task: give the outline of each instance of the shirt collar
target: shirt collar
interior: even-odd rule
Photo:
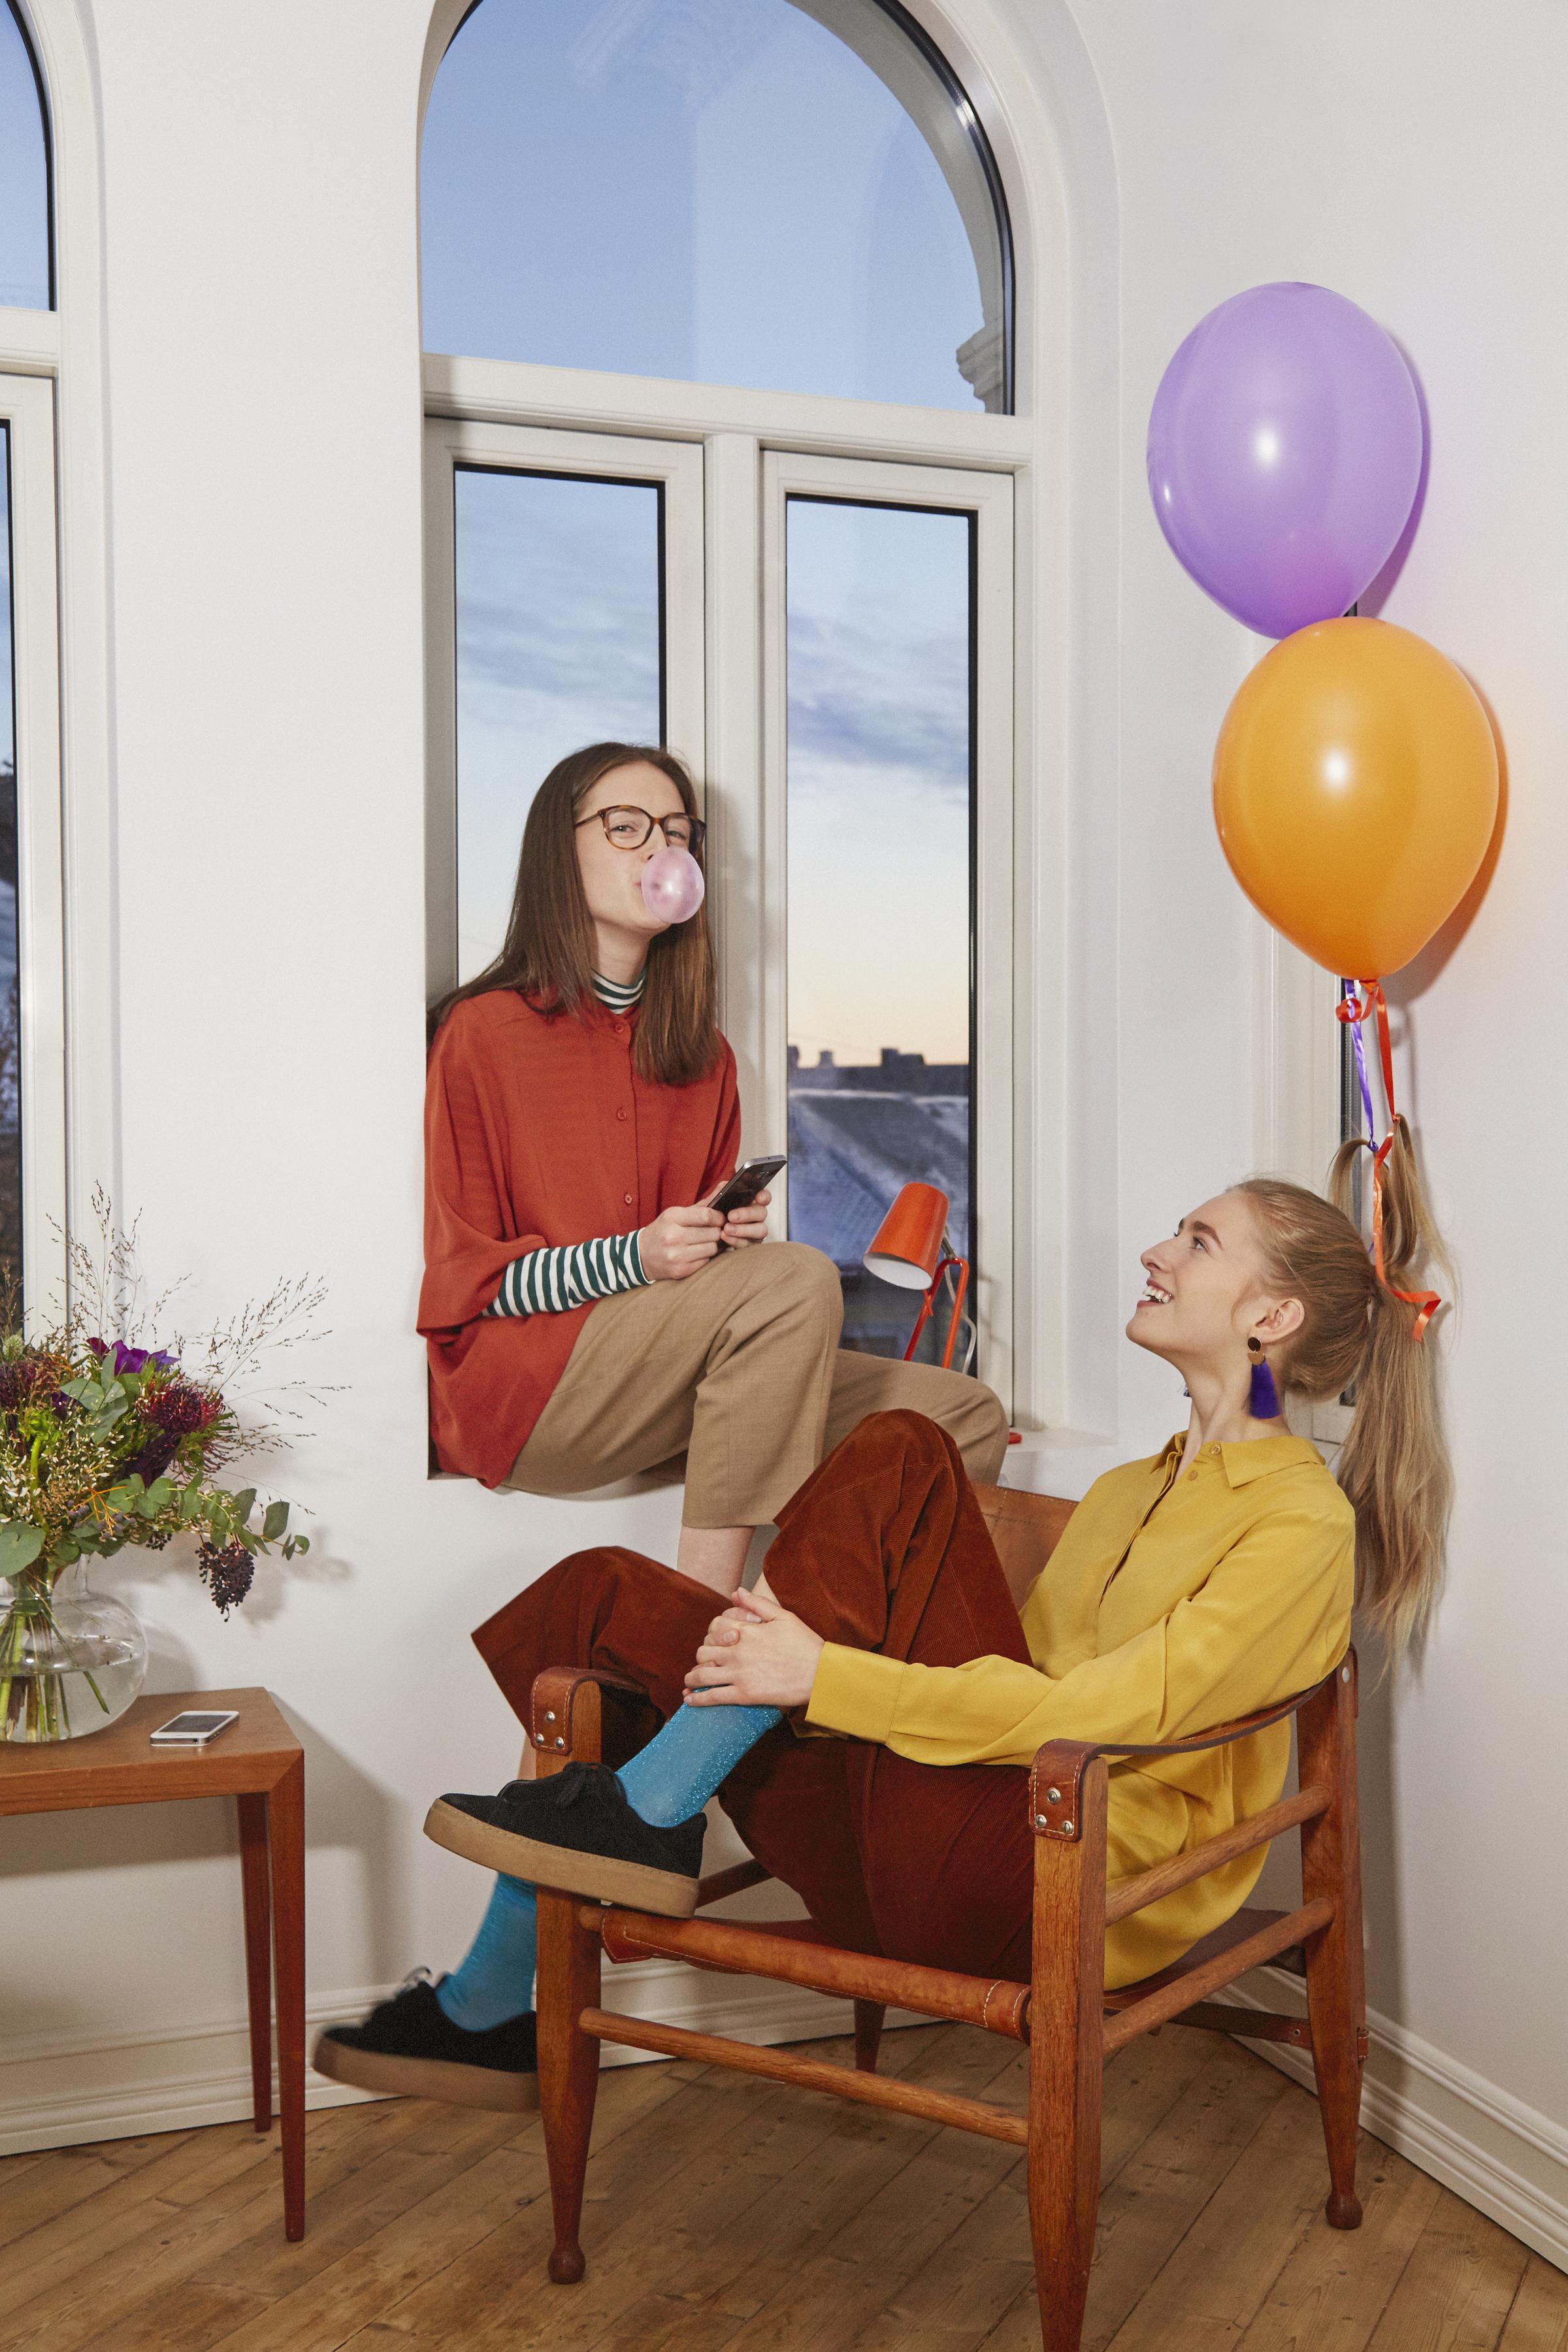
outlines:
[[[1258,1440],[1221,1443],[1217,1451],[1229,1486],[1234,1489],[1277,1471],[1313,1464],[1323,1466],[1323,1456],[1309,1440],[1291,1434]],[[1186,1443],[1186,1432],[1176,1432],[1159,1458],[1162,1468],[1181,1455]],[[1200,1461],[1210,1454],[1206,1445],[1196,1458]]]

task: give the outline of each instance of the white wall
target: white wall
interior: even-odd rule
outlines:
[[[1175,1421],[1170,1379],[1111,1339],[1136,1286],[1136,1249],[1251,1158],[1250,919],[1222,863],[1207,811],[1207,761],[1223,708],[1256,650],[1167,554],[1142,486],[1142,427],[1163,362],[1203,310],[1250,282],[1308,276],[1365,303],[1412,353],[1434,420],[1431,479],[1419,538],[1384,607],[1467,666],[1500,715],[1511,775],[1507,841],[1492,887],[1460,945],[1411,976],[1402,1080],[1463,1268],[1467,1304],[1447,1336],[1460,1496],[1449,1590],[1427,1660],[1365,1717],[1371,1988],[1389,2053],[1435,2052],[1453,2141],[1501,2116],[1483,2198],[1532,2148],[1534,2187],[1511,2218],[1542,2244],[1568,2244],[1568,2050],[1553,1978],[1564,1940],[1560,1825],[1568,1734],[1552,1678],[1564,1633],[1549,1255],[1531,1228],[1562,1154],[1552,1059],[1564,991],[1549,915],[1568,856],[1562,807],[1564,479],[1556,459],[1568,352],[1561,230],[1568,166],[1553,110],[1568,19],[1521,0],[1474,16],[1447,0],[1255,7],[1237,0],[952,0],[1016,138],[1054,116],[1068,236],[1035,301],[1037,380],[1058,376],[1067,415],[1073,581],[1068,606],[1075,1015],[1062,1091],[1069,1143],[1068,1418],[1121,1453],[1148,1449]],[[494,1782],[516,1746],[466,1632],[550,1559],[591,1539],[668,1546],[675,1498],[553,1506],[426,1479],[416,1295],[422,1053],[420,417],[413,157],[427,0],[79,1],[37,0],[39,18],[100,94],[58,127],[61,174],[102,173],[117,1008],[97,1040],[119,1129],[104,1173],[142,1226],[153,1278],[193,1268],[213,1309],[299,1268],[320,1268],[332,1293],[321,1377],[342,1384],[276,1477],[316,1512],[316,1549],[226,1628],[173,1561],[142,1584],[109,1570],[157,1630],[160,1685],[264,1682],[287,1700],[310,1745],[310,1987],[324,2006],[458,1952],[478,1896],[473,1874],[416,1835],[431,1790]],[[237,2108],[241,1981],[235,1871],[216,1814],[8,1823],[0,1844],[0,2146]],[[1032,1455],[1029,1474],[1058,1485],[1093,1475],[1098,1447]],[[1045,229],[1020,217],[1026,254],[1051,249]]]
[[[1411,2152],[1441,2158],[1456,2061],[1499,2095],[1473,2102],[1472,2136],[1514,2127],[1503,2161],[1528,2177],[1493,2206],[1564,2258],[1568,2151],[1568,2033],[1555,1981],[1568,1931],[1563,1863],[1568,1732],[1557,1671],[1568,1629],[1556,1416],[1561,1405],[1550,1231],[1566,1125],[1554,1072],[1568,977],[1557,908],[1568,863],[1568,740],[1558,653],[1568,620],[1568,483],[1555,459],[1568,360],[1567,155],[1555,107],[1568,75],[1568,17],[1538,5],[1248,5],[1247,0],[1080,0],[1077,11],[1101,85],[1115,145],[1121,261],[1121,1221],[1126,1251],[1247,1151],[1239,1095],[1245,921],[1208,821],[1206,768],[1220,713],[1253,644],[1184,579],[1157,532],[1143,481],[1143,429],[1163,366],[1196,318],[1234,291],[1271,278],[1316,279],[1360,301],[1402,341],[1421,380],[1431,419],[1430,483],[1412,554],[1382,605],[1464,667],[1498,716],[1508,767],[1507,831],[1490,888],[1390,992],[1405,1010],[1398,1078],[1460,1266],[1463,1298],[1445,1337],[1458,1495],[1448,1588],[1426,1661],[1363,1714],[1370,2002],[1389,2021],[1383,2077],[1430,2100],[1434,2139]],[[1129,1360],[1122,1439],[1151,1441],[1173,1416],[1142,1365]]]

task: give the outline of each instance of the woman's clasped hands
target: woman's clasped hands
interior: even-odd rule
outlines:
[[[784,1709],[808,1702],[825,1642],[801,1620],[782,1607],[762,1583],[752,1591],[737,1591],[729,1608],[713,1620],[685,1680],[686,1703],[696,1706],[730,1705],[771,1706]]]
[[[653,1282],[685,1280],[716,1257],[721,1242],[731,1250],[761,1243],[766,1239],[767,1213],[772,1196],[764,1191],[754,1202],[731,1210],[727,1217],[705,1202],[668,1209],[637,1234],[638,1254],[645,1272]]]

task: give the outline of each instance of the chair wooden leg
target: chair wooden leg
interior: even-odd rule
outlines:
[[[1300,1711],[1298,1729],[1300,1781],[1326,1781],[1334,1794],[1328,1811],[1303,1825],[1301,1843],[1304,1898],[1327,1897],[1335,1903],[1335,1917],[1306,1944],[1305,1953],[1307,1996],[1317,2091],[1331,2179],[1325,2215],[1332,2227],[1348,2231],[1361,2225],[1362,2208],[1354,2189],[1365,2028],[1359,1834],[1354,1737],[1356,1701],[1354,1654],[1333,1684]]]
[[[554,2284],[580,2283],[586,2268],[579,2233],[601,2054],[600,2044],[579,2027],[582,2011],[601,2002],[602,1947],[598,1936],[580,1925],[581,1898],[539,1889],[535,2001],[541,2113],[552,2199],[555,2239],[547,2271]],[[531,1705],[543,1723],[564,1722],[563,1753],[541,1746],[535,1769],[548,1778],[572,1760],[597,1760],[601,1755],[602,1715],[600,1690],[590,1681],[573,1688],[573,1677],[558,1670],[536,1679]],[[542,1711],[553,1699],[555,1711],[545,1717]]]
[[[584,2009],[600,2005],[601,1948],[597,1937],[578,1924],[579,1899],[540,1891],[536,2005],[540,2099],[556,2237],[548,2264],[550,2279],[558,2284],[580,2282],[585,2268],[579,2231],[600,2061],[599,2042],[583,2032],[577,2021]]]
[[[856,1999],[854,2002],[854,2021],[856,2066],[858,2071],[876,2073],[886,2010],[884,2004],[867,2000]]]
[[[1107,1771],[1102,1758],[1085,1766],[1078,1796],[1082,1822],[1072,1843],[1040,1832],[1037,1816],[1031,2009],[1027,2186],[1044,2352],[1079,2352],[1094,2243],[1099,2199],[1103,2058],[1102,2032]]]
[[[261,1793],[241,1793],[237,1797],[254,2124],[257,2134],[266,2135],[271,2126],[272,2046],[272,1986],[270,1933],[269,1856],[267,1797]]]

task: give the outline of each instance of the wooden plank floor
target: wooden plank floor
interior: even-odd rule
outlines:
[[[669,2063],[614,2069],[602,2080],[584,2231],[589,2273],[577,2288],[552,2288],[542,2269],[552,2233],[539,2123],[404,2100],[322,2111],[310,2124],[308,2236],[296,2247],[282,2239],[278,2143],[235,2125],[0,2160],[0,2352],[1038,2352],[1021,2156],[1009,2147],[706,2068]],[[1568,2352],[1568,2278],[1371,2137],[1362,2139],[1363,2230],[1336,2234],[1321,2217],[1326,2178],[1316,2107],[1307,2094],[1227,2038],[1175,2031],[1131,2046],[1109,2068],[1100,2237],[1084,2347],[1102,2352]],[[1026,2054],[981,2032],[948,2026],[890,2033],[883,2070],[1022,2105]],[[816,2044],[812,2053],[847,2060],[845,2044]]]

